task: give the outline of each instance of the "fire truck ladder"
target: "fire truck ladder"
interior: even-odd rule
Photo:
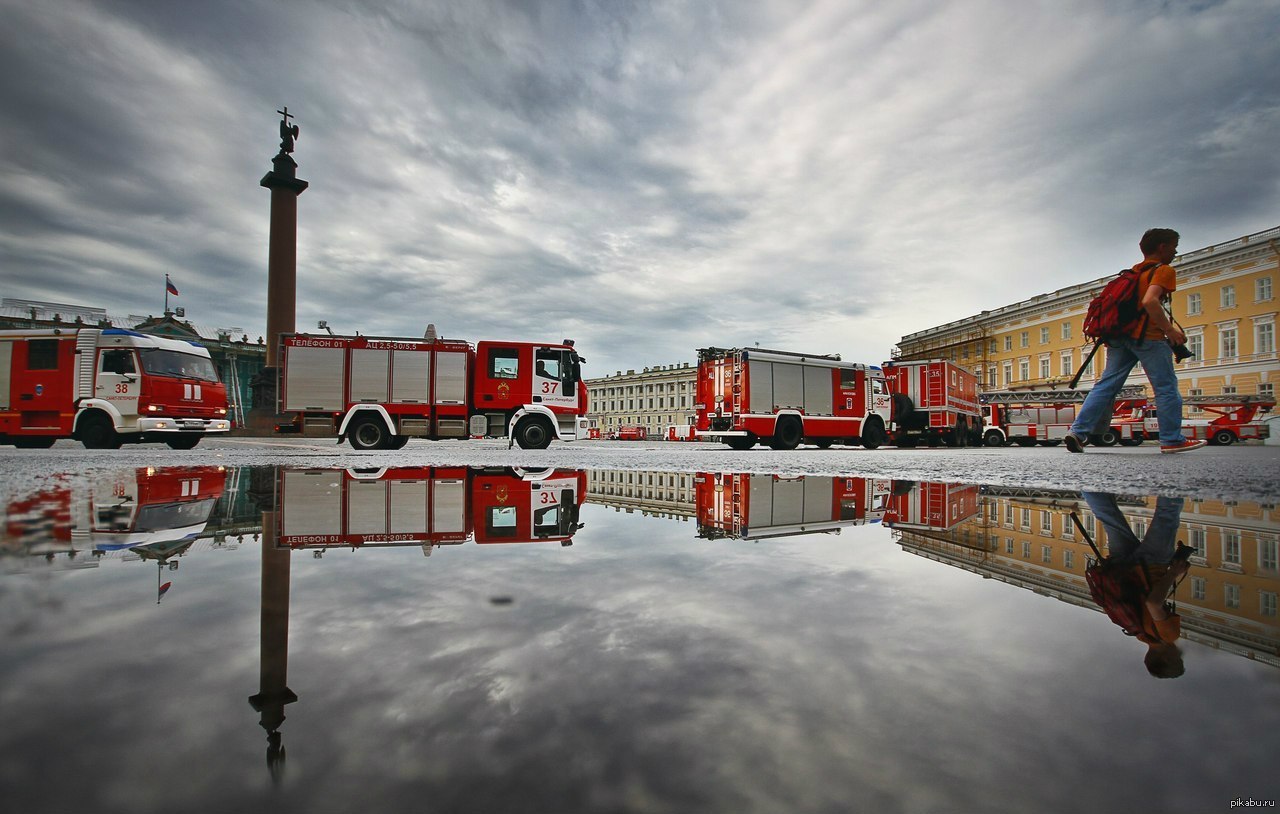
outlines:
[[[740,539],[742,532],[742,521],[744,509],[743,502],[743,488],[747,486],[744,475],[735,473],[732,477],[732,486],[730,491],[732,503],[730,507],[732,534],[735,539]]]
[[[1183,396],[1183,405],[1207,406],[1212,405],[1237,406],[1254,406],[1268,410],[1275,407],[1275,397],[1255,394],[1223,394],[1221,395],[1205,395]]]
[[[980,394],[979,401],[983,404],[997,403],[1008,404],[1083,403],[1090,390],[1058,390],[1028,391],[992,391]],[[1146,389],[1144,385],[1133,385],[1122,388],[1116,395],[1116,400],[1124,400],[1141,399],[1146,397]]]

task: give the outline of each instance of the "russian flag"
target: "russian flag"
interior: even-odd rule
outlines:
[[[167,293],[177,296],[179,292],[176,286],[171,281],[167,275],[166,277],[166,287]]]

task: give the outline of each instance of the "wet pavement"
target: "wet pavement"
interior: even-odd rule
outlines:
[[[855,450],[731,453],[690,444],[586,445],[528,453],[495,444],[414,444],[396,453],[356,453],[329,445],[228,439],[184,454],[152,447],[93,453],[60,444],[46,453],[0,449],[5,518],[0,544],[0,793],[11,811],[439,810],[614,811],[1211,811],[1278,796],[1273,757],[1280,742],[1280,634],[1276,614],[1280,519],[1276,448],[1236,447],[1162,458],[1153,448],[1070,456],[1060,450]],[[1152,623],[1130,636],[1090,592],[1094,545],[1147,580],[1150,618],[1170,612],[1160,580],[1169,578],[1178,625]],[[1134,466],[1147,467],[1160,488],[1135,489]]]

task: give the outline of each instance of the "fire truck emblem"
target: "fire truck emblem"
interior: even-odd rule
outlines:
[[[506,504],[508,497],[508,487],[504,485],[500,485],[497,489],[496,494],[496,499],[499,504]]]
[[[505,399],[505,398],[509,397],[510,388],[509,384],[505,382],[500,382],[497,389],[500,397]]]

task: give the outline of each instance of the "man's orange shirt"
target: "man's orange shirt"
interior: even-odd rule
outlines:
[[[1172,266],[1162,264],[1158,264],[1153,272],[1150,271],[1151,261],[1143,260],[1132,267],[1140,272],[1138,300],[1140,304],[1145,295],[1148,288],[1151,284],[1158,285],[1167,292],[1173,292],[1176,288],[1176,272]],[[1148,318],[1143,336],[1146,339],[1161,340],[1165,338],[1164,332],[1160,329],[1151,325]],[[1138,338],[1139,329],[1135,328],[1132,333],[1132,338]]]

